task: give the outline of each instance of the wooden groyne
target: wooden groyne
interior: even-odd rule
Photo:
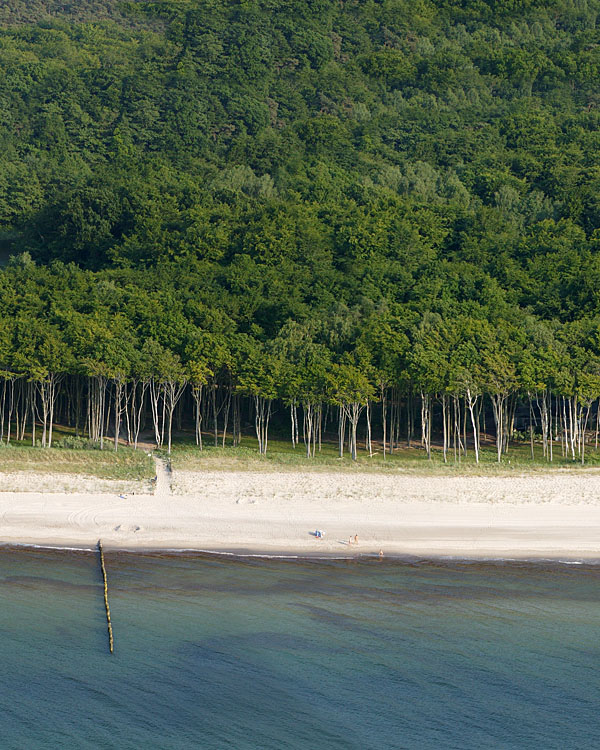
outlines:
[[[98,542],[98,549],[102,574],[103,578],[104,598],[108,632],[110,653],[114,654],[114,644],[112,627],[108,596],[108,587],[106,570],[105,565],[104,554],[101,539]]]

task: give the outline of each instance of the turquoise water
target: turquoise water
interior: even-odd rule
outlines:
[[[600,743],[600,567],[517,564],[413,564],[385,561],[291,562],[112,553],[106,554],[116,653],[108,655],[100,573],[94,553],[20,549],[0,549],[0,744],[1,750],[51,748],[185,748],[253,750],[311,748],[595,748]]]

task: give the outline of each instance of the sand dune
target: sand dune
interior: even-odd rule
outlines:
[[[600,558],[600,472],[557,473],[504,477],[426,477],[394,475],[322,473],[183,472],[161,477],[161,468],[155,494],[130,494],[121,499],[117,491],[85,492],[0,492],[0,543],[33,543],[45,545],[92,546],[100,537],[107,547],[178,548],[273,554],[350,555],[377,553],[425,556],[583,558]],[[312,534],[317,528],[325,531],[324,539],[316,539]],[[348,545],[349,537],[358,534],[359,545]]]

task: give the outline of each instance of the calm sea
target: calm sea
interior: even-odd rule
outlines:
[[[100,573],[95,553],[0,548],[0,749],[37,750],[43,748],[184,748],[257,750],[431,748],[596,748],[600,746],[600,566],[576,565],[413,563],[372,560],[331,562],[222,559],[202,556],[106,553],[116,653],[108,655]]]

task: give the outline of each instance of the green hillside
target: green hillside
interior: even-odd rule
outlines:
[[[510,418],[537,393],[566,432],[563,450],[574,452],[591,404],[600,394],[600,93],[600,0],[205,0],[161,2],[14,0],[0,9],[0,251],[8,264],[0,274],[0,367],[26,389],[54,373],[66,377],[57,397],[69,401],[81,380],[83,398],[93,378],[146,382],[164,377],[216,387],[221,421],[234,395],[361,408],[387,394],[410,424],[433,419],[434,432],[447,426],[437,399],[456,399],[463,420],[474,397],[473,419],[499,419],[497,433],[515,430]],[[548,434],[540,407],[534,428]],[[575,412],[567,431],[566,409],[567,402]]]

